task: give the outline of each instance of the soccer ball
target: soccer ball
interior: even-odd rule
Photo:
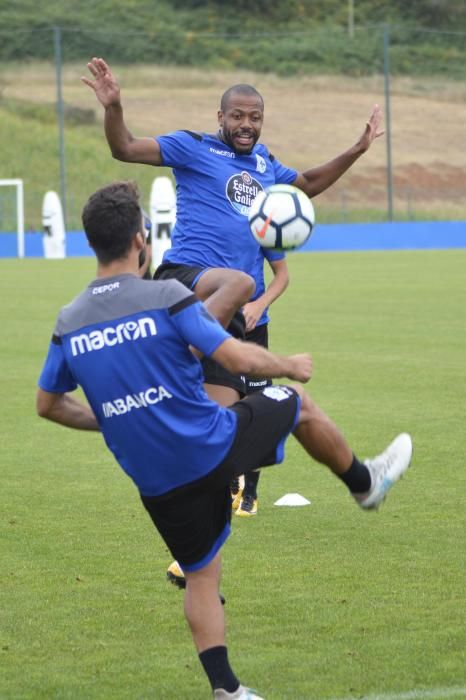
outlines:
[[[311,234],[315,220],[314,208],[311,201],[304,192],[290,185],[277,184],[269,187],[258,194],[252,203],[248,217],[251,231],[256,241],[263,247],[284,250],[291,250],[302,246],[308,239]]]

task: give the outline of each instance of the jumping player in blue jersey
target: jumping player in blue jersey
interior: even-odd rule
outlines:
[[[364,509],[376,508],[411,463],[412,441],[406,433],[400,434],[380,456],[363,463],[356,458],[338,428],[309,397],[301,384],[268,387],[226,408],[209,399],[204,389],[201,365],[195,353],[207,353],[231,372],[260,377],[286,377],[306,383],[312,374],[312,359],[307,353],[280,357],[253,343],[242,342],[229,335],[207,310],[210,305],[215,312],[215,298],[204,304],[178,280],[148,281],[138,277],[140,257],[145,248],[144,224],[137,195],[129,183],[114,183],[95,192],[82,210],[84,230],[97,259],[97,278],[59,313],[37,390],[37,414],[70,428],[100,431],[109,449],[139,491],[144,506],[173,556],[181,563],[186,575],[185,612],[199,657],[216,700],[261,700],[259,695],[243,687],[230,666],[225,639],[224,609],[219,598],[221,551],[230,531],[231,507],[229,483],[238,473],[238,466],[255,469],[283,461],[286,437],[292,432],[312,459],[326,465],[348,488],[356,502]],[[71,395],[79,384],[89,403],[83,404]]]
[[[92,89],[105,110],[104,123],[106,137],[113,156],[121,161],[173,168],[177,190],[177,221],[172,234],[172,245],[155,274],[157,279],[178,278],[204,300],[216,292],[220,322],[226,327],[235,312],[249,300],[254,292],[254,285],[249,275],[256,259],[258,247],[250,233],[247,216],[251,202],[259,191],[274,183],[291,184],[301,189],[310,197],[318,195],[339,179],[382,133],[379,129],[382,115],[378,105],[374,107],[361,136],[353,146],[329,162],[301,173],[280,163],[259,140],[264,118],[264,101],[254,87],[242,84],[231,87],[223,94],[218,112],[218,130],[213,134],[180,131],[157,137],[134,137],[125,124],[119,86],[108,65],[102,58],[94,58],[87,64],[92,78],[83,77],[82,81]],[[245,392],[244,382],[240,377],[218,380],[212,364],[205,370],[207,391],[224,405],[228,405]]]

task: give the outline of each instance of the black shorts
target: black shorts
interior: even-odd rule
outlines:
[[[207,565],[217,553],[230,533],[231,509],[230,480],[248,470],[272,465],[283,461],[285,440],[296,425],[300,407],[300,400],[294,389],[286,386],[273,386],[257,392],[234,404],[231,408],[238,415],[237,430],[233,443],[225,459],[204,478],[157,497],[140,496],[144,505],[167,546],[184,571],[195,571]]]
[[[246,395],[246,387],[245,378],[239,375],[235,375],[231,373],[209,357],[203,357],[201,361],[204,375],[204,382],[208,384],[224,386],[232,388],[242,397]],[[177,279],[192,291],[202,274],[209,269],[198,266],[190,266],[174,263],[164,263],[159,266],[154,274],[154,280]],[[245,335],[245,322],[243,314],[239,311],[236,313],[227,329],[233,337],[244,339]]]
[[[253,330],[247,332],[245,337],[246,341],[253,342],[268,350],[268,324],[266,323],[255,327]],[[245,379],[246,385],[246,394],[249,395],[273,384],[271,379],[256,378],[247,376]]]
[[[162,263],[155,271],[153,278],[155,280],[177,279],[178,280],[187,287],[192,290],[201,276],[208,268],[203,268],[199,266],[191,266],[175,263]]]
[[[235,375],[231,373],[221,365],[210,357],[204,356],[201,360],[204,376],[204,383],[213,385],[229,387],[235,390],[238,394],[241,399],[247,394],[246,379],[243,375]]]

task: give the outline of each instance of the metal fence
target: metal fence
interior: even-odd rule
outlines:
[[[155,175],[153,168],[116,163],[111,159],[102,130],[102,111],[93,94],[80,80],[93,53],[108,59],[120,81],[127,124],[134,135],[154,135],[180,128],[214,132],[220,94],[235,82],[252,82],[265,97],[266,112],[263,140],[283,163],[302,171],[331,158],[355,142],[375,101],[381,104],[385,117],[385,134],[344,177],[315,202],[319,221],[466,220],[466,32],[440,32],[384,25],[351,29],[351,36],[341,31],[223,35],[189,33],[148,37],[143,33],[118,33],[87,29],[84,42],[82,30],[56,27],[0,33],[0,134],[3,154],[0,163],[0,178],[23,178],[25,185],[25,228],[40,230],[40,207],[45,190],[56,190],[61,196],[68,229],[79,228],[81,206],[92,190],[114,178],[136,179],[145,198]],[[0,230],[8,230],[9,207],[0,191]],[[205,59],[204,68],[190,65],[190,52]],[[335,69],[329,69],[331,56],[335,57]],[[324,52],[326,69],[322,70]]]

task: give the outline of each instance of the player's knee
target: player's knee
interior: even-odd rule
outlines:
[[[237,297],[241,299],[244,303],[250,299],[255,290],[255,280],[248,274],[238,270],[227,270],[222,278],[222,285]]]
[[[218,554],[204,566],[194,572],[184,571],[186,586],[192,590],[197,590],[203,588],[217,590],[220,584],[221,566],[221,560],[218,552]]]
[[[224,293],[230,301],[232,306],[238,307],[244,305],[251,297],[254,293],[255,289],[255,282],[253,278],[246,273],[236,270],[229,270],[221,268],[212,268],[204,273],[197,282],[195,288],[195,292],[198,297],[203,300],[216,293]]]
[[[298,420],[298,424],[302,423],[306,421],[312,420],[316,414],[317,410],[317,406],[314,402],[309,396],[302,385],[298,385],[293,388],[297,391],[300,398],[301,402],[300,412]]]
[[[255,282],[253,278],[249,275],[242,272],[238,272],[236,280],[233,282],[235,293],[238,297],[238,300],[241,305],[246,304],[253,295],[255,291]]]

